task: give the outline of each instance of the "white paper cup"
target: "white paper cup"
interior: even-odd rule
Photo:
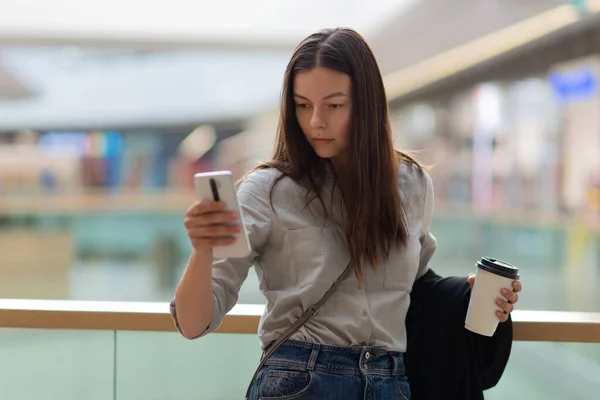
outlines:
[[[495,259],[483,257],[477,264],[477,269],[475,283],[472,290],[469,305],[465,322],[465,328],[475,333],[485,336],[492,337],[496,330],[499,322],[496,311],[501,309],[495,302],[497,297],[502,298],[501,289],[505,289],[512,291],[512,282],[519,279],[519,273],[517,268],[507,263]]]

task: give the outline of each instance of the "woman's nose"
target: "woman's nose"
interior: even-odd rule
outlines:
[[[325,121],[319,111],[315,108],[313,112],[311,117],[310,124],[311,128],[316,129],[321,129],[325,127]]]

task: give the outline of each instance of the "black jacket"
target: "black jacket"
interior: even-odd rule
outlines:
[[[466,277],[454,277],[442,278],[430,269],[423,277],[415,282],[411,295],[411,304],[406,318],[407,336],[406,370],[412,393],[412,400],[478,400],[484,398],[483,391],[495,386],[502,376],[511,352],[513,334],[511,320],[500,324],[493,337],[486,337],[472,333],[463,327],[470,297],[471,290]]]

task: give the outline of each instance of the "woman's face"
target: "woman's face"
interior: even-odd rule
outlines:
[[[330,159],[335,164],[344,164],[347,154],[352,116],[352,83],[349,75],[327,68],[317,67],[310,70],[300,72],[295,75],[293,84],[296,115],[299,125],[311,146],[319,157]]]

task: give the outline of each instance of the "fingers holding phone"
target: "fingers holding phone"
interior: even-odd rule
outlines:
[[[198,173],[194,175],[194,186],[199,203],[190,209],[190,220],[185,227],[189,225],[188,232],[193,237],[196,244],[202,248],[206,246],[212,247],[213,257],[218,259],[227,258],[242,258],[248,256],[251,252],[249,237],[244,221],[243,213],[237,198],[237,192],[231,171],[215,171],[213,172]]]
[[[238,213],[225,211],[225,203],[217,201],[199,201],[188,210],[185,216],[184,224],[193,247],[197,250],[203,250],[214,247],[231,245],[236,242],[235,236],[242,231],[242,227],[239,222],[239,217]]]

